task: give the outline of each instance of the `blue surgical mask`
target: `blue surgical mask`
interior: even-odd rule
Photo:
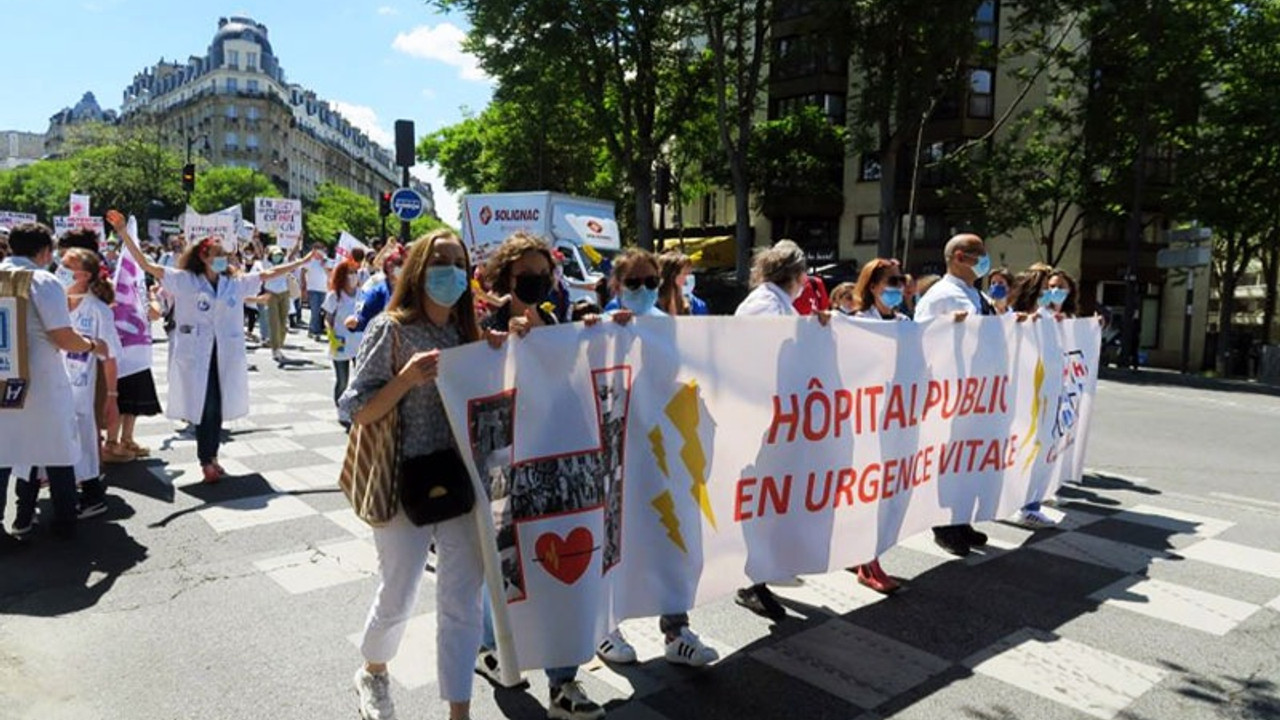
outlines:
[[[1048,305],[1056,305],[1060,306],[1069,296],[1069,289],[1060,288],[1049,288],[1044,291],[1042,297],[1047,299]]]
[[[991,260],[989,255],[981,255],[973,268],[977,278],[981,278],[987,275],[991,269]]]
[[[692,273],[690,273],[686,276],[682,290],[683,294],[686,298],[692,297],[696,286],[696,276]]]
[[[642,287],[636,289],[623,289],[620,300],[623,307],[637,315],[644,315],[649,313],[657,303],[659,290]]]
[[[229,259],[225,256],[219,256],[212,259],[209,264],[210,268],[214,273],[219,274],[225,273],[229,268]]]
[[[989,293],[992,299],[997,300],[997,301],[1006,299],[1008,296],[1008,286],[1004,284],[994,284],[990,286]]]
[[[75,272],[64,266],[59,265],[55,272],[57,278],[64,288],[68,288],[76,284]]]
[[[881,291],[879,296],[882,303],[890,308],[895,308],[902,303],[904,295],[902,289],[897,287],[887,287]]]
[[[425,290],[431,300],[441,306],[450,307],[456,304],[468,287],[468,278],[464,269],[453,266],[429,266],[426,273]]]

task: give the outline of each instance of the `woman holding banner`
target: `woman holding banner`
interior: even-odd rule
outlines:
[[[248,414],[248,364],[244,333],[242,306],[247,298],[258,294],[262,282],[295,271],[311,259],[310,255],[262,272],[234,273],[230,270],[229,254],[220,238],[208,237],[190,245],[178,260],[177,267],[165,267],[151,262],[128,231],[123,215],[111,209],[106,218],[126,244],[134,260],[145,272],[157,278],[173,297],[175,326],[169,360],[170,391],[168,417],[197,424],[197,453],[205,482],[217,482],[226,472],[217,461],[223,422]]]
[[[401,458],[423,456],[453,447],[455,442],[436,383],[440,350],[481,339],[468,282],[470,260],[460,240],[449,230],[439,230],[411,244],[404,271],[385,313],[370,322],[360,346],[354,375],[340,402],[341,415],[360,425],[374,423],[399,407],[398,433]],[[417,526],[400,511],[388,524],[373,529],[381,581],[365,626],[360,648],[365,660],[354,676],[362,719],[394,718],[387,664],[397,652],[415,605],[432,541],[437,548],[437,677],[441,698],[448,702],[450,720],[463,720],[469,716],[474,658],[482,636],[481,590],[484,580],[483,562],[473,517],[469,514],[431,525]]]
[[[800,314],[793,305],[807,285],[808,278],[806,257],[802,249],[791,240],[782,240],[771,247],[758,251],[754,257],[751,278],[753,289],[736,309],[735,316],[796,316]],[[786,617],[786,611],[764,582],[738,590],[735,600],[738,604],[757,614],[776,621]],[[820,310],[815,313],[824,325],[830,320],[830,312]]]
[[[864,265],[852,290],[853,306],[852,317],[865,320],[898,322],[911,320],[907,315],[896,309],[902,305],[907,279],[898,263],[877,257]],[[900,584],[883,570],[877,558],[868,563],[851,568],[859,583],[883,594],[890,594],[900,589]]]

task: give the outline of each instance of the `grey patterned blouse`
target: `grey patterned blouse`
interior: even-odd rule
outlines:
[[[454,324],[438,327],[427,321],[401,326],[382,313],[367,326],[358,351],[353,375],[346,390],[339,400],[339,415],[346,421],[358,413],[415,353],[458,346],[461,338]],[[401,458],[424,455],[449,447],[455,443],[437,386],[431,383],[411,389],[400,402]],[[392,366],[393,333],[399,332],[399,338],[394,370]]]

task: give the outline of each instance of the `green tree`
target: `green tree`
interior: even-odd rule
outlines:
[[[1277,259],[1280,237],[1280,169],[1280,29],[1280,3],[1276,0],[1249,0],[1233,3],[1228,20],[1216,26],[1218,40],[1209,44],[1213,66],[1213,92],[1208,94],[1198,123],[1188,129],[1178,161],[1187,179],[1179,185],[1179,200],[1190,216],[1213,228],[1215,237],[1214,267],[1219,299],[1218,371],[1229,372],[1235,337],[1236,290],[1242,276],[1256,260],[1262,264],[1267,290],[1264,331],[1269,339],[1275,310]]]
[[[976,35],[975,16],[982,0],[956,0],[952,2],[903,2],[899,0],[856,0],[847,3],[831,1],[823,4],[836,10],[843,8],[842,26],[851,54],[851,69],[858,81],[850,86],[849,116],[855,151],[875,158],[880,166],[880,237],[878,254],[883,257],[897,257],[900,212],[897,196],[899,159],[906,148],[918,154],[921,128],[928,122],[943,98],[957,94],[969,66],[990,50]]]
[[[843,167],[848,145],[848,131],[846,127],[831,122],[822,109],[809,105],[796,113],[776,120],[758,123],[754,126],[749,161],[745,168],[749,183],[764,190],[756,197],[760,208],[772,207],[781,218],[784,235],[789,234],[790,214],[787,204],[770,202],[774,195],[791,198],[804,197],[820,200],[843,199]]]
[[[332,183],[324,183],[318,188],[316,197],[304,210],[304,231],[308,239],[332,244],[343,230],[360,239],[378,238],[380,223],[377,204],[374,200]]]
[[[633,197],[636,234],[641,247],[653,248],[653,171],[663,145],[674,133],[703,89],[705,70],[693,43],[698,21],[685,2],[674,0],[638,0],[626,3],[586,0],[567,3],[551,0],[437,0],[440,8],[465,12],[472,27],[465,49],[477,55],[483,68],[501,84],[536,86],[533,78],[553,78],[583,97],[593,132],[603,139],[609,155]]]
[[[42,160],[27,166],[0,172],[0,209],[36,214],[42,222],[51,223],[53,216],[68,214],[67,201],[74,187],[72,180],[72,163],[67,160]]]
[[[157,143],[144,130],[114,126],[89,125],[70,134],[65,148],[71,168],[71,177],[75,190],[91,195],[93,207],[102,210],[112,207],[144,219],[153,198],[171,208],[180,207],[183,196],[181,185],[182,160],[177,154]],[[65,214],[65,209],[55,214]]]
[[[266,175],[250,168],[221,166],[208,168],[197,172],[195,188],[190,197],[190,204],[196,212],[204,214],[211,213],[236,205],[241,205],[246,220],[255,221],[255,197],[281,197],[280,192]]]
[[[746,282],[749,270],[753,242],[750,202],[751,187],[748,164],[753,137],[752,128],[760,105],[763,69],[767,57],[769,29],[776,5],[770,0],[701,0],[696,3],[706,37],[719,147],[723,153],[735,202],[735,240],[737,251],[737,273],[739,281]]]

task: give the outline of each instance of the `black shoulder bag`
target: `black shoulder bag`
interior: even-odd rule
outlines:
[[[409,520],[419,526],[433,524],[458,517],[471,511],[475,503],[473,484],[468,471],[457,449],[451,447],[425,455],[404,458],[401,463],[399,484],[401,504]]]

